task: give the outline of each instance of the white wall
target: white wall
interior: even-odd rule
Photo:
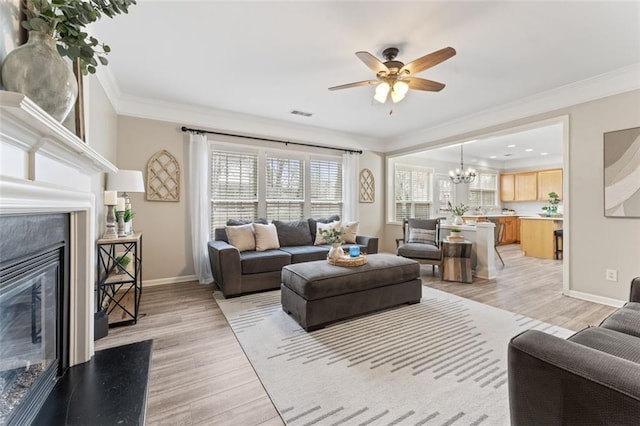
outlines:
[[[86,142],[92,148],[116,166],[117,136],[117,115],[98,79],[94,76],[84,77],[84,94]],[[105,229],[106,215],[103,192],[105,188],[106,177],[104,173],[92,176],[92,191],[96,198],[95,222],[96,226],[96,237],[100,238],[103,234]]]
[[[359,216],[360,224],[358,233],[361,235],[372,236],[378,236],[379,240],[384,240],[384,223],[383,216],[385,200],[385,194],[384,183],[385,179],[384,166],[384,159],[382,154],[371,151],[366,151],[360,156],[359,163],[360,170],[367,168],[371,171],[374,177],[375,188],[374,203],[359,203]]]

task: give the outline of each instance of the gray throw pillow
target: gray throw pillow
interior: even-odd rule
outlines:
[[[296,246],[313,245],[309,228],[309,224],[306,220],[298,221],[286,222],[275,220],[272,223],[276,226],[279,242],[281,247]]]
[[[417,228],[411,228],[409,231],[409,238],[408,243],[416,243],[431,244],[435,244],[436,236],[436,230],[429,230]]]

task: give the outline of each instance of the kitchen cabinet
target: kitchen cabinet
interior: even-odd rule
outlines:
[[[537,172],[529,172],[525,173],[519,173],[515,175],[515,201],[534,201],[538,199],[538,191],[537,184],[538,176]]]
[[[562,229],[563,222],[562,219],[546,218],[523,218],[521,220],[521,231],[520,245],[524,255],[534,257],[548,259],[554,259],[554,231],[557,229]]]
[[[499,217],[499,222],[504,224],[504,229],[503,236],[499,244],[510,244],[519,242],[519,219],[516,217]]]
[[[500,197],[501,201],[506,202],[511,201],[515,201],[515,174],[500,174]]]
[[[555,192],[562,198],[563,169],[552,169],[550,170],[538,170],[516,173],[508,173],[500,175],[500,200],[503,202],[526,201],[547,201],[549,192]]]
[[[562,187],[563,188],[563,169],[556,169],[554,170],[546,170],[538,172],[538,186],[539,190],[538,199],[545,201],[549,199],[549,192],[555,192],[561,200],[563,197]]]

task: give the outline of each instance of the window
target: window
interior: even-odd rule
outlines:
[[[296,159],[279,158],[267,155],[266,158],[266,217],[269,221],[274,219],[287,221],[303,219],[304,214],[304,164],[302,160]]]
[[[211,229],[224,226],[228,218],[247,219],[257,218],[258,207],[257,186],[258,158],[256,154],[225,152],[216,151],[211,154]]]
[[[311,195],[310,199],[311,205],[311,217],[316,218],[328,217],[334,215],[342,215],[342,204],[343,200],[342,191],[342,162],[336,160],[332,161],[328,160],[312,160],[310,162],[310,171]]]
[[[448,212],[448,202],[455,206],[455,196],[454,185],[448,175],[437,175],[438,197],[438,212],[443,213]]]
[[[469,185],[469,206],[474,208],[487,207],[497,207],[497,186],[498,176],[496,173],[484,172],[479,172],[475,180]]]
[[[401,222],[406,218],[412,217],[421,218],[427,218],[431,216],[432,204],[432,185],[433,173],[432,169],[423,167],[403,165],[396,165],[394,175],[395,197],[395,206],[394,218],[396,222]]]
[[[224,150],[211,150],[211,233],[216,228],[224,227],[228,219],[250,219],[265,218],[269,221],[276,220],[291,221],[312,217],[317,218],[338,215],[342,216],[343,197],[342,180],[342,160],[338,157],[323,157],[300,154],[296,155],[285,151],[255,149],[253,152],[234,152],[235,146]]]

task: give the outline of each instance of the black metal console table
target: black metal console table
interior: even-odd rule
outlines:
[[[98,239],[97,244],[97,266],[98,270],[97,291],[97,306],[99,310],[105,310],[109,318],[109,326],[136,324],[138,317],[140,300],[142,293],[142,233],[135,233],[130,236],[111,239]],[[128,257],[130,261],[125,267],[118,260],[123,257]]]

